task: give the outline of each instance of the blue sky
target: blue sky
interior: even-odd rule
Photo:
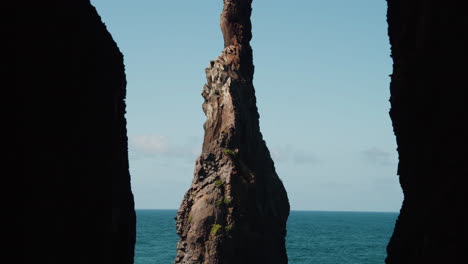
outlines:
[[[293,0],[289,1],[269,0],[254,0],[252,13],[255,74],[254,78],[262,132],[273,157],[277,171],[288,192],[292,210],[389,211],[398,211],[401,205],[402,194],[396,173],[397,161],[396,145],[389,116],[389,84],[392,64],[387,34],[386,15],[386,0]],[[195,160],[201,150],[204,116],[201,107],[203,100],[200,94],[205,80],[204,68],[223,50],[223,41],[219,25],[219,17],[222,7],[222,0],[182,1],[135,0],[92,0],[103,20],[124,54],[127,78],[127,113],[132,185],[137,208],[174,209],[178,207],[192,180]]]

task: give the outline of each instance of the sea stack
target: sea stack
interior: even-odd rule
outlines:
[[[278,263],[287,263],[287,256],[285,246],[286,224],[290,209],[287,195],[284,186],[275,171],[274,165],[259,128],[259,116],[256,105],[255,91],[252,83],[254,70],[251,47],[249,42],[252,38],[250,17],[252,0],[225,0],[221,18],[221,29],[223,33],[225,47],[221,55],[206,68],[207,83],[203,89],[202,95],[204,99],[203,110],[207,118],[204,125],[205,133],[202,152],[196,162],[193,181],[190,188],[185,195],[176,218],[177,233],[180,237],[177,247],[176,263],[199,264]]]
[[[388,249],[386,264],[424,263],[467,263],[468,244],[466,239],[468,235],[468,221],[466,211],[468,207],[467,190],[468,166],[468,98],[467,79],[468,41],[466,9],[461,2],[451,1],[406,1],[388,0],[388,15],[389,33],[393,63],[393,73],[391,79],[391,116],[398,146],[399,159],[398,172],[404,195],[404,201]]]

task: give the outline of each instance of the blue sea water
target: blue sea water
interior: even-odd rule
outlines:
[[[311,211],[291,211],[287,226],[287,251],[290,264],[370,264],[383,263],[386,255],[385,249],[393,230],[398,213],[356,212],[333,212]],[[173,263],[178,237],[175,232],[175,220],[176,210],[137,210],[137,242],[135,252],[135,264],[168,264]]]

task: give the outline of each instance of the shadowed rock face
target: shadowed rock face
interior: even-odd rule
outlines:
[[[393,72],[391,82],[391,116],[398,146],[399,160],[398,172],[404,195],[404,201],[390,242],[387,248],[388,255],[386,260],[388,264],[421,263],[466,263],[468,249],[466,240],[468,221],[466,214],[467,205],[468,147],[468,93],[467,84],[468,36],[467,31],[468,17],[460,2],[452,1],[406,1],[388,0],[388,21],[393,63]]]
[[[17,1],[14,47],[16,58],[15,70],[16,120],[16,151],[13,155],[19,164],[23,182],[21,187],[23,203],[22,226],[22,253],[23,263],[133,263],[133,251],[135,239],[135,215],[128,168],[125,104],[126,83],[124,70],[123,57],[90,1],[83,0],[47,1]]]
[[[275,171],[274,165],[259,129],[259,115],[257,109],[254,88],[252,83],[253,75],[252,51],[249,42],[251,38],[250,16],[251,10],[251,1],[233,1],[225,0],[221,20],[221,27],[225,41],[225,49],[215,61],[211,61],[206,71],[207,83],[203,89],[202,95],[205,100],[202,106],[207,118],[204,125],[205,133],[202,153],[196,162],[195,173],[191,187],[185,195],[177,216],[177,232],[180,237],[177,247],[176,263],[208,263],[212,264],[221,263],[288,263],[285,248],[286,222],[289,214],[289,204],[286,192],[281,181]]]

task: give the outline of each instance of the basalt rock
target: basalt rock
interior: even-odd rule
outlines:
[[[8,53],[14,53],[17,61],[11,67],[15,69],[15,96],[7,100],[14,102],[15,125],[10,127],[15,130],[14,151],[9,154],[18,164],[15,177],[22,180],[20,191],[23,203],[20,227],[16,232],[22,233],[21,252],[15,263],[133,263],[133,252],[135,240],[135,217],[133,197],[130,186],[125,113],[126,82],[122,55],[95,9],[88,0],[44,1],[27,1],[16,1],[15,25],[6,27],[15,32],[6,39],[14,43]]]
[[[289,213],[289,204],[286,192],[282,183],[275,171],[274,165],[259,128],[259,116],[256,105],[255,93],[252,81],[254,69],[252,61],[252,52],[249,42],[251,38],[250,16],[251,12],[251,0],[234,1],[225,0],[221,20],[221,27],[225,42],[225,49],[217,59],[211,62],[206,71],[207,83],[203,89],[202,95],[205,100],[203,110],[207,118],[204,125],[205,133],[202,152],[196,162],[194,177],[190,188],[185,195],[175,221],[179,238],[175,263],[199,264],[236,263],[288,263],[285,247],[286,223]]]
[[[391,264],[420,263],[467,263],[467,254],[468,220],[466,211],[468,207],[467,192],[468,162],[468,89],[467,85],[468,37],[467,29],[468,23],[467,9],[459,1],[408,1],[388,0],[388,15],[389,33],[393,62],[393,73],[391,79],[391,116],[398,146],[399,159],[398,172],[404,195],[403,205],[396,223],[394,232],[387,249],[386,263]]]

